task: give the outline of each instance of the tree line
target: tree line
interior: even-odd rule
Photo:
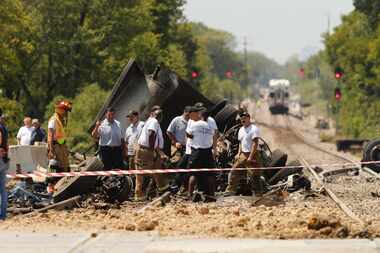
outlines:
[[[298,78],[300,89],[309,90],[309,94],[313,92],[318,93],[318,97],[324,100],[330,105],[329,110],[335,118],[339,127],[340,135],[356,138],[374,138],[380,136],[379,128],[380,124],[380,14],[380,0],[355,0],[354,5],[355,9],[350,13],[342,17],[342,24],[336,27],[332,33],[323,34],[325,49],[313,56],[305,62],[298,62],[291,65],[297,68],[292,70],[293,75],[298,72],[298,68],[304,68],[305,72],[304,80]],[[334,72],[337,68],[343,70],[343,76],[338,82],[334,76]],[[334,88],[339,88],[343,94],[341,98],[338,102],[334,96]]]
[[[130,58],[135,58],[146,72],[152,72],[158,63],[177,72],[182,78],[190,80],[192,85],[211,99],[215,100],[226,97],[234,100],[245,96],[247,88],[244,84],[246,70],[252,81],[257,82],[268,79],[272,68],[276,63],[263,55],[251,53],[249,57],[250,68],[246,68],[243,55],[236,51],[237,43],[233,35],[227,32],[210,28],[202,24],[189,22],[184,15],[183,10],[186,0],[7,0],[3,0],[0,9],[0,107],[7,112],[9,125],[12,133],[22,122],[22,117],[26,115],[46,120],[50,115],[54,101],[62,97],[74,100],[74,107],[70,122],[72,138],[71,142],[74,149],[85,149],[90,142],[87,132],[87,128],[105,99],[120,73]],[[195,79],[190,76],[196,70],[200,75]],[[232,76],[226,76],[226,72],[232,72]],[[261,68],[269,72],[257,71]]]

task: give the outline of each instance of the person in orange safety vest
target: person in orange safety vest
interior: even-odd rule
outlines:
[[[67,120],[68,112],[71,112],[72,106],[71,102],[65,101],[59,101],[55,106],[55,112],[53,116],[49,119],[48,126],[48,156],[51,167],[55,167],[56,172],[70,172],[69,155],[69,151],[66,144],[67,140],[66,141],[67,135],[66,137],[65,129],[67,124]]]

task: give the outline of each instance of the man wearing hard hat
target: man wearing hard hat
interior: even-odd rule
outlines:
[[[55,112],[53,116],[49,119],[48,126],[48,156],[50,165],[52,165],[57,168],[58,172],[70,172],[69,161],[69,152],[66,144],[67,140],[66,141],[67,135],[66,137],[65,129],[67,124],[67,120],[68,112],[71,112],[72,106],[71,102],[65,101],[60,101],[55,104]]]

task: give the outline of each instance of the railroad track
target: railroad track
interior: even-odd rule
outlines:
[[[324,191],[346,215],[363,227],[375,220],[380,221],[379,208],[379,201],[374,201],[370,194],[380,192],[380,188],[375,180],[369,180],[372,178],[378,179],[380,178],[378,174],[367,168],[361,166],[360,162],[348,158],[335,152],[332,152],[321,147],[307,140],[292,124],[291,119],[283,115],[283,119],[286,128],[298,141],[312,149],[334,158],[335,161],[340,162],[344,162],[346,166],[339,168],[331,169],[319,174],[316,173],[307,158],[301,157],[297,157]],[[288,148],[293,152],[292,147]],[[347,174],[350,172],[354,172],[351,174]]]
[[[338,153],[326,149],[310,141],[299,131],[297,126],[292,124],[292,120],[286,116],[277,115],[270,118],[270,124],[263,122],[256,123],[273,131],[269,133],[274,134],[275,142],[281,148],[285,147],[289,155],[299,160],[305,166],[305,171],[313,181],[313,185],[319,185],[336,206],[344,212],[344,214],[361,227],[366,228],[367,224],[374,223],[380,224],[380,196],[376,201],[370,194],[380,194],[380,187],[375,179],[380,179],[379,175],[371,170],[362,167],[360,162],[356,161]],[[328,167],[323,167],[324,171],[318,174],[314,169],[316,169],[315,164],[334,164],[334,166]]]
[[[352,167],[356,167],[359,171],[359,169],[363,172],[368,174],[373,177],[380,179],[380,175],[371,170],[365,167],[362,167],[360,161],[356,161],[348,158],[338,153],[327,150],[305,139],[305,137],[298,131],[296,129],[292,124],[291,121],[288,116],[282,116],[284,120],[286,123],[286,129],[290,131],[299,141],[313,149],[317,150],[335,158],[344,162],[347,167],[347,163],[348,164],[352,165]],[[347,169],[343,168],[344,169],[336,169],[337,174],[331,173],[327,174],[329,175],[334,175],[348,171],[351,169]]]

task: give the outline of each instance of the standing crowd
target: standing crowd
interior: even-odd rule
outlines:
[[[106,109],[105,120],[97,122],[92,132],[92,136],[98,140],[99,146],[99,156],[103,163],[105,168],[109,170],[124,168],[124,161],[128,161],[129,170],[148,170],[161,169],[169,158],[164,152],[164,135],[166,134],[171,142],[172,150],[171,158],[176,158],[176,168],[184,169],[217,168],[215,160],[217,143],[219,132],[215,121],[209,114],[203,103],[197,103],[192,106],[185,106],[183,114],[173,118],[165,132],[161,128],[164,110],[159,106],[152,106],[149,116],[145,122],[141,121],[137,111],[130,111],[126,116],[130,124],[126,129],[125,134],[122,133],[121,123],[115,119],[115,110],[111,108]],[[216,188],[216,172],[201,172],[191,173],[178,173],[173,180],[179,189],[179,194],[186,194],[194,201],[214,201]],[[240,116],[242,126],[238,136],[240,147],[233,168],[260,167],[258,155],[258,144],[259,130],[251,121],[250,115],[244,111]],[[228,184],[225,195],[233,195],[237,193],[237,188],[240,182],[249,176],[258,186],[260,182],[260,172],[248,173],[244,171],[232,169],[229,175]],[[137,174],[135,180],[135,201],[143,201],[147,199],[147,186],[145,178],[149,175]],[[151,174],[160,195],[171,190],[168,174]],[[256,187],[258,194],[260,187]]]
[[[51,172],[69,171],[69,153],[66,144],[66,137],[65,130],[67,122],[67,116],[69,111],[71,111],[71,103],[66,101],[59,101],[55,106],[55,111],[53,116],[49,119],[48,126],[48,133],[42,128],[38,119],[32,119],[29,117],[24,118],[24,125],[19,130],[16,137],[18,146],[35,145],[39,143],[47,143],[48,148],[49,170]],[[8,198],[6,188],[6,173],[9,168],[9,162],[10,160],[8,156],[9,148],[9,133],[6,124],[6,117],[0,108],[0,220],[4,220],[6,218],[6,214]],[[52,189],[56,180],[48,178],[48,190]],[[17,173],[21,172],[16,169]]]
[[[164,134],[166,134],[171,142],[172,150],[172,157],[176,162],[176,168],[187,169],[216,168],[217,142],[219,135],[218,127],[215,120],[211,117],[203,103],[197,103],[192,106],[186,106],[182,114],[173,119],[164,133],[161,127],[164,110],[159,106],[153,106],[146,121],[141,121],[138,111],[131,111],[125,116],[130,123],[123,134],[121,123],[115,119],[115,111],[112,107],[106,110],[105,119],[97,122],[91,134],[99,142],[99,157],[103,163],[106,170],[125,169],[125,160],[128,164],[128,168],[132,170],[148,170],[161,169],[169,158],[164,152]],[[39,142],[48,142],[49,172],[65,172],[70,171],[69,156],[66,131],[68,114],[71,110],[72,104],[67,101],[59,101],[55,106],[55,111],[48,123],[48,132],[41,128],[39,121],[28,117],[24,119],[24,126],[18,131],[17,138],[18,145],[33,145]],[[241,127],[238,134],[239,150],[235,158],[235,163],[229,174],[227,187],[224,195],[228,196],[237,194],[237,189],[240,182],[250,177],[257,187],[254,188],[255,193],[260,193],[260,173],[258,169],[254,173],[236,169],[260,167],[258,147],[259,130],[251,121],[251,117],[246,111],[240,114]],[[179,189],[178,194],[184,194],[190,197],[194,201],[215,201],[216,181],[216,172],[201,172],[175,174],[174,182]],[[0,220],[6,218],[7,194],[5,189],[6,171],[9,165],[8,150],[8,131],[4,122],[4,117],[0,109]],[[147,197],[147,188],[146,179],[149,175],[136,174],[134,201],[145,201]],[[157,173],[151,175],[160,195],[171,190],[168,175]],[[53,191],[57,179],[49,179],[47,188]]]

